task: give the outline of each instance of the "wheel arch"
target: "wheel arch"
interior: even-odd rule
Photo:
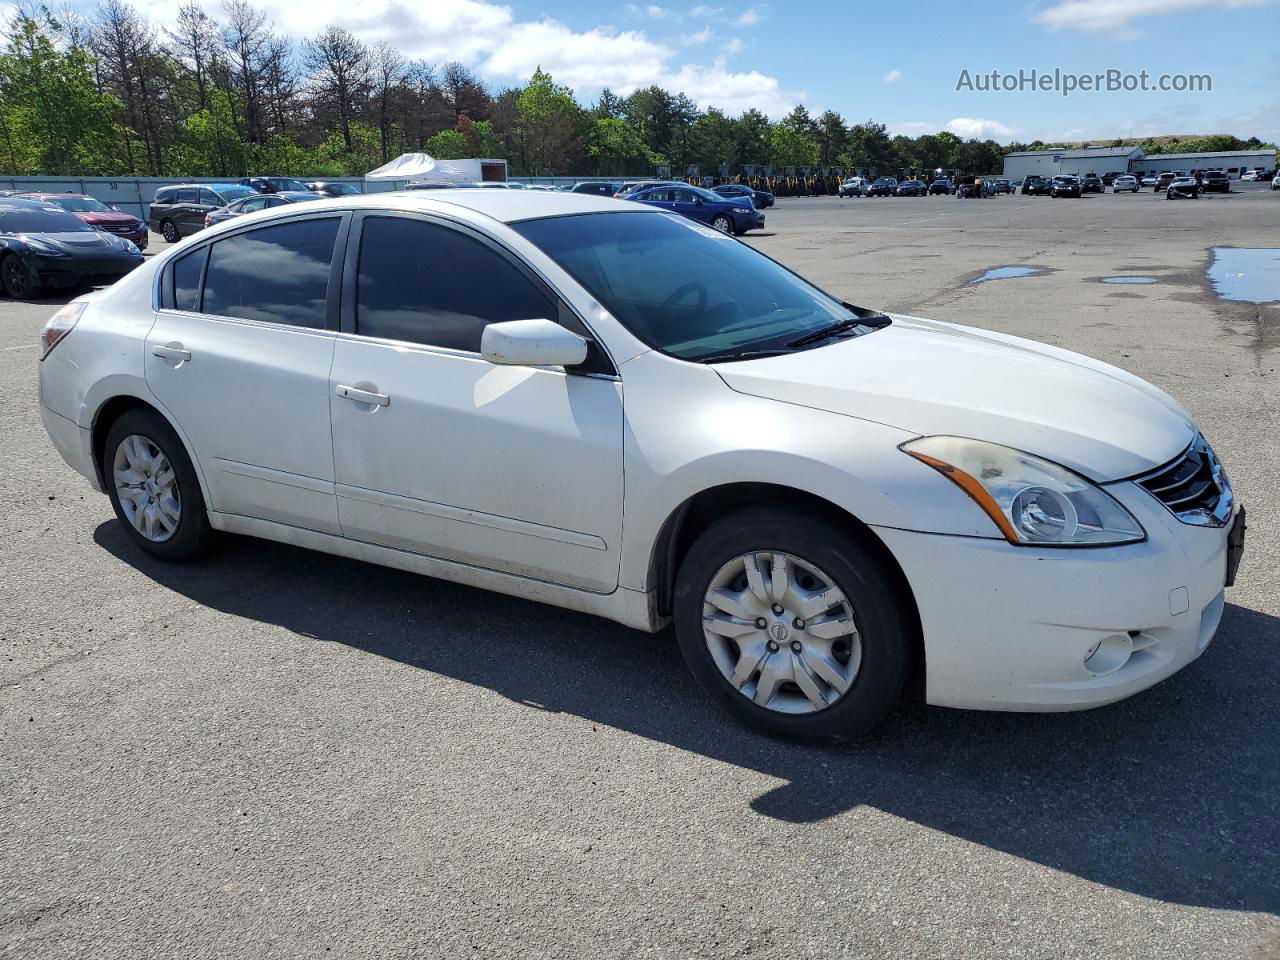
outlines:
[[[107,479],[104,473],[103,466],[106,438],[113,424],[126,413],[135,409],[142,409],[154,413],[166,422],[178,437],[197,477],[206,506],[210,504],[208,487],[201,465],[184,433],[172,417],[152,402],[133,394],[115,394],[104,401],[95,409],[90,430],[90,442],[95,473],[102,490],[107,490]]]
[[[729,482],[705,489],[687,498],[670,513],[662,524],[652,546],[646,582],[656,595],[656,607],[660,617],[670,616],[676,574],[681,560],[699,534],[718,518],[735,509],[760,504],[789,507],[822,516],[834,526],[881,558],[898,591],[912,649],[912,677],[910,688],[913,694],[923,694],[926,663],[920,617],[912,588],[899,562],[870,526],[844,508],[818,495],[774,482]]]

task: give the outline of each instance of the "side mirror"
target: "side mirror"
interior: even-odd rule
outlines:
[[[111,204],[110,203],[109,208],[114,211],[119,212],[119,208],[116,204]]]
[[[694,205],[700,207],[704,205],[704,200],[700,197],[694,196]]]
[[[584,338],[547,319],[529,319],[488,324],[483,330],[481,340],[481,354],[488,362],[499,365],[557,366],[571,367],[583,363],[587,357],[588,345]]]

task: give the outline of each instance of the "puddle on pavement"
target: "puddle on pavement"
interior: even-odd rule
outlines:
[[[1144,276],[1109,276],[1102,278],[1102,282],[1108,284],[1142,285],[1143,284],[1153,284],[1158,282],[1157,278]]]
[[[1208,276],[1220,300],[1251,302],[1256,304],[1280,302],[1280,248],[1243,248],[1213,247],[1213,260],[1208,269]]]
[[[1027,266],[1006,266],[991,269],[975,279],[970,281],[969,286],[992,280],[1012,278],[1036,275],[1046,272],[1042,268]]]

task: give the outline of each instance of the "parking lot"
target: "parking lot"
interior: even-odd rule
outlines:
[[[1201,422],[1249,511],[1248,549],[1217,638],[1197,663],[1138,697],[1088,713],[1028,715],[903,708],[869,740],[837,750],[800,747],[755,736],[723,717],[689,678],[669,631],[653,637],[582,615],[267,542],[228,538],[212,560],[174,568],[134,550],[100,497],[64,464],[43,433],[36,398],[36,334],[58,300],[26,304],[0,299],[0,535],[0,891],[0,954],[19,958],[372,957],[1280,957],[1280,374],[1280,305],[1220,300],[1207,274],[1215,248],[1276,247],[1280,194],[1247,183],[1197,201],[1167,201],[1149,191],[1120,196],[780,200],[748,242],[854,304],[960,322],[1050,342],[1122,366],[1166,389]],[[982,280],[999,267],[1035,268],[1024,276]]]

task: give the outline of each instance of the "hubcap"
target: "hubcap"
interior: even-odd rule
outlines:
[[[713,223],[713,227],[719,231],[727,234],[732,228],[732,224],[727,218],[719,217]]]
[[[834,704],[850,689],[862,661],[861,641],[850,603],[832,579],[812,564],[785,552],[759,552],[744,554],[726,563],[714,576],[703,599],[704,638],[713,659],[725,679],[746,698],[767,709],[790,714],[812,713]]]
[[[176,474],[166,455],[150,438],[140,435],[129,435],[117,447],[113,462],[113,479],[122,511],[135,530],[150,542],[165,542],[177,531],[181,516],[181,500]]]

